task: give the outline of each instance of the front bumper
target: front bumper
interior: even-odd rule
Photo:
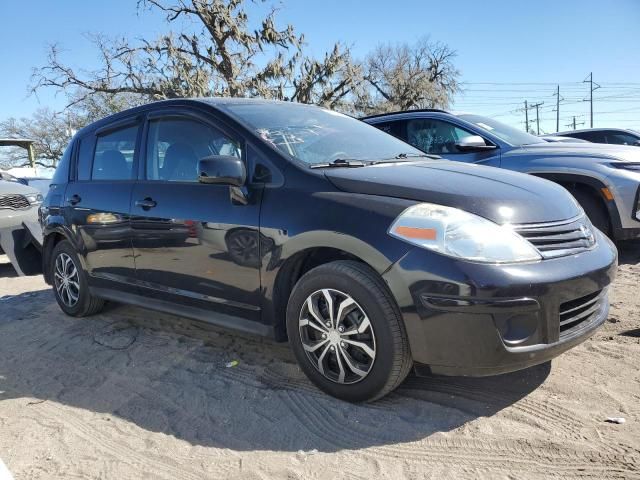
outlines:
[[[609,190],[613,193],[614,200],[606,201],[606,205],[609,212],[612,223],[613,231],[613,235],[616,240],[630,240],[640,238],[640,173],[633,171],[615,170],[614,174],[608,176],[607,181]]]
[[[0,247],[10,260],[19,275],[32,275],[41,272],[40,252],[42,245],[42,233],[38,218],[38,206],[33,206],[29,208],[18,210],[4,209],[0,210]]]
[[[525,264],[491,265],[466,262],[443,256],[421,249],[413,249],[383,275],[401,309],[415,362],[429,367],[436,374],[482,376],[514,371],[545,362],[587,339],[605,321],[609,310],[607,288],[614,279],[617,267],[617,250],[603,234],[598,233],[597,246],[592,250],[575,255]]]

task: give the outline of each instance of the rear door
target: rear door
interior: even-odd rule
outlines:
[[[130,291],[135,281],[135,270],[131,240],[130,219],[130,199],[136,175],[142,122],[140,118],[130,118],[80,137],[77,151],[76,166],[65,192],[64,208],[67,224],[72,226],[77,251],[84,261],[93,287],[104,287]]]
[[[259,236],[259,210],[261,189],[248,187],[245,202],[234,200],[232,188],[226,185],[204,184],[197,182],[197,160],[210,155],[233,155],[244,159],[245,154],[242,140],[219,122],[185,110],[154,114],[147,122],[145,160],[141,170],[141,179],[135,186],[132,198],[132,224],[138,283],[146,295],[175,303],[220,313],[230,318],[241,318],[258,321],[260,317]]]

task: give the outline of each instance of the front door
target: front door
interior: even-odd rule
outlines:
[[[498,149],[471,152],[458,150],[456,143],[465,137],[477,134],[446,121],[434,118],[413,118],[399,121],[395,127],[401,139],[426,153],[439,155],[448,160],[495,166],[500,166],[500,154]]]
[[[185,115],[152,118],[148,123],[145,159],[144,178],[135,185],[132,196],[132,231],[138,283],[145,295],[230,316],[258,321],[260,317],[259,238],[259,206],[261,190],[249,188],[246,204],[232,200],[229,186],[197,183],[197,160],[210,155],[233,155],[243,158],[242,143],[206,121]]]
[[[130,291],[135,281],[135,268],[131,241],[130,218],[130,200],[137,169],[137,155],[141,125],[133,119],[100,131],[96,134],[92,132],[80,138],[79,143],[76,168],[66,189],[63,211],[75,237],[76,250],[83,259],[92,286]]]

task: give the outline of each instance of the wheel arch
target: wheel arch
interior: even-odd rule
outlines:
[[[562,186],[568,190],[575,189],[584,189],[588,191],[601,201],[605,207],[608,214],[614,232],[621,228],[621,220],[615,198],[611,199],[607,198],[603,192],[603,189],[609,191],[608,186],[601,180],[597,178],[585,175],[567,173],[545,172],[531,172],[532,175],[552,181]]]
[[[63,240],[68,240],[73,246],[72,235],[61,225],[45,226],[42,250],[42,265],[43,275],[46,283],[50,285],[52,284],[51,274],[49,266],[50,266],[51,256],[56,245]],[[86,268],[82,256],[78,254],[78,256],[83,268]]]
[[[274,325],[276,341],[287,341],[286,322],[286,310],[289,298],[296,283],[305,273],[315,267],[335,261],[344,260],[352,260],[367,266],[380,275],[391,266],[392,262],[376,249],[360,240],[340,235],[336,233],[335,242],[327,241],[333,235],[325,236],[325,242],[313,244],[291,240],[294,245],[285,244],[283,250],[285,259],[279,264],[270,286],[265,291],[266,308],[264,312],[266,324]]]

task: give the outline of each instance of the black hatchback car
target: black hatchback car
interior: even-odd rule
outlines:
[[[58,168],[41,212],[45,274],[63,311],[76,317],[94,314],[109,300],[138,305],[289,342],[302,369],[317,386],[334,396],[351,401],[369,401],[387,394],[401,383],[413,365],[435,373],[453,375],[487,375],[516,370],[544,362],[588,338],[604,321],[608,312],[607,288],[616,272],[617,253],[610,241],[592,226],[568,191],[548,181],[509,171],[436,159],[363,122],[319,107],[271,101],[230,99],[168,100],[122,112],[86,127],[73,138]]]

